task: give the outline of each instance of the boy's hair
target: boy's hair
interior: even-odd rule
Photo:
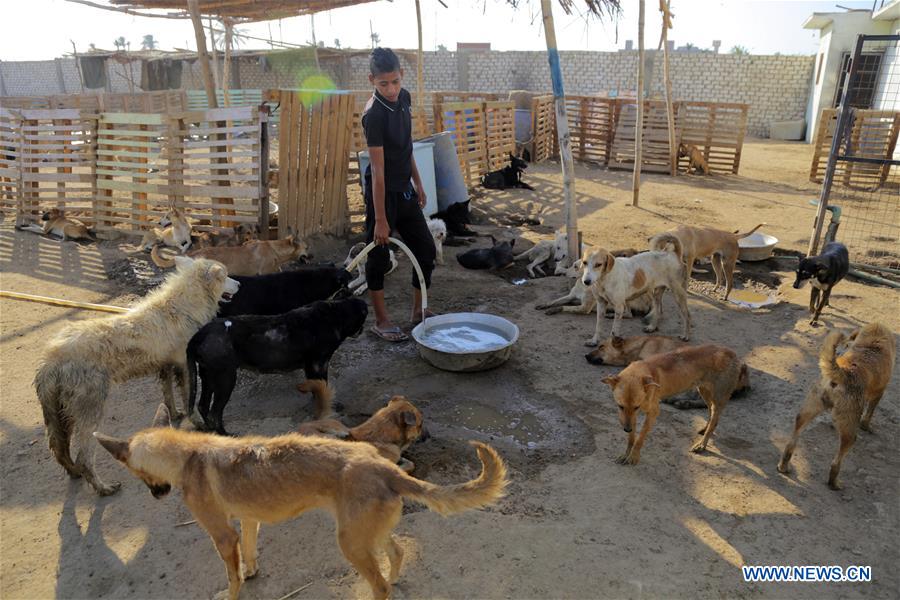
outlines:
[[[400,71],[401,67],[399,59],[395,53],[391,49],[387,48],[377,47],[371,53],[369,63],[371,75],[376,76],[385,73],[390,73],[396,71]]]

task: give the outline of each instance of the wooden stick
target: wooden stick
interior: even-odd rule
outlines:
[[[638,41],[639,45],[638,58],[637,111],[635,130],[635,153],[633,177],[633,193],[632,206],[638,206],[639,202],[640,179],[642,156],[643,116],[644,98],[643,94],[644,82],[644,36],[645,0],[639,0],[639,8]]]
[[[415,4],[417,21],[418,45],[417,50],[417,76],[416,99],[416,106],[417,110],[423,110],[424,94],[424,68],[422,24],[421,15],[420,0],[415,0]]]
[[[29,294],[0,290],[0,297],[36,302],[53,305],[115,313],[123,313],[128,312],[128,308],[121,307],[110,305],[105,305],[73,301]]]
[[[310,582],[300,587],[277,599],[279,600],[285,600],[293,596],[311,586],[315,582]]]
[[[218,108],[216,96],[216,90],[209,64],[209,56],[207,52],[205,35],[203,28],[199,6],[199,0],[187,0],[188,10],[190,11],[191,19],[194,29],[197,46],[198,58],[200,62],[208,101],[208,108]]]
[[[176,524],[175,527],[181,527],[197,523],[196,519],[192,520]]]
[[[675,123],[672,93],[672,86],[669,65],[669,56],[667,35],[668,29],[672,27],[671,21],[672,17],[669,6],[670,0],[660,0],[660,9],[663,14],[662,39],[664,63],[663,68],[664,76],[669,145],[671,171],[671,175],[677,175],[677,143],[675,137]]]

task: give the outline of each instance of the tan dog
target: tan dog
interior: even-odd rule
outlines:
[[[445,516],[492,504],[503,495],[507,484],[505,464],[493,448],[473,441],[483,467],[479,477],[463,484],[440,486],[410,477],[394,464],[380,456],[372,445],[289,433],[275,438],[255,437],[234,438],[168,428],[168,412],[162,405],[153,424],[157,427],[139,432],[126,441],[94,433],[99,443],[147,485],[154,497],[162,497],[174,486],[182,489],[184,502],[213,541],[228,573],[228,598],[237,600],[243,580],[257,575],[257,538],[260,522],[275,523],[292,518],[319,507],[332,513],[337,523],[337,540],[342,553],[369,583],[376,599],[388,598],[400,572],[403,551],[392,534],[401,517],[404,498],[412,499]],[[390,576],[386,582],[377,563],[381,551],[385,551],[390,561]],[[240,519],[240,536],[231,523]]]
[[[723,346],[708,344],[699,346],[689,346],[632,363],[617,375],[605,377],[602,381],[611,387],[618,409],[619,419],[628,436],[626,452],[616,460],[621,464],[638,464],[642,446],[659,413],[659,402],[663,398],[695,388],[709,407],[710,416],[706,426],[698,432],[704,437],[691,448],[692,452],[703,452],[718,422],[721,412],[735,389],[749,385],[747,367],[741,363],[733,351]],[[644,412],[645,417],[640,434],[635,441],[637,410]]]
[[[211,232],[203,232],[192,236],[194,248],[198,249],[210,247],[232,247],[241,246],[249,242],[259,240],[259,225],[241,224],[221,233]]]
[[[43,225],[41,226],[31,224],[21,227],[25,230],[43,234],[49,236],[55,236],[62,239],[60,241],[73,240],[85,240],[96,241],[94,237],[85,224],[78,220],[65,217],[63,210],[56,208],[51,208],[50,210],[43,213],[42,218]]]
[[[176,248],[182,253],[186,252],[191,246],[192,240],[191,236],[192,226],[185,213],[177,207],[171,207],[163,216],[159,222],[163,229],[153,227],[145,233],[139,246],[132,251],[151,251],[160,245]]]
[[[397,464],[407,473],[411,473],[416,465],[401,456],[402,452],[423,435],[427,437],[421,413],[416,407],[403,396],[393,396],[387,405],[379,410],[361,425],[350,428],[335,419],[322,419],[301,424],[297,431],[304,435],[320,435],[350,441],[367,442],[376,447],[380,455]],[[304,393],[312,393],[316,400],[317,406],[330,406],[333,396],[333,389],[323,380],[307,380],[297,385],[298,390]]]
[[[582,259],[578,259],[567,268],[560,269],[561,263],[557,263],[557,269],[554,274],[562,274],[575,280],[573,285],[568,294],[549,302],[536,305],[536,310],[545,310],[545,314],[550,315],[557,314],[562,312],[576,314],[591,314],[595,309],[597,304],[596,299],[590,289],[582,283],[583,269]],[[650,294],[644,294],[626,301],[626,308],[622,318],[632,318],[635,313],[643,316],[649,313],[652,307]],[[625,250],[614,250],[609,253],[616,257],[629,257],[639,253],[632,249]]]
[[[290,234],[287,238],[275,241],[253,241],[241,246],[231,247],[212,247],[195,250],[188,253],[190,258],[205,258],[217,261],[225,265],[230,275],[245,276],[275,273],[279,271],[281,266],[295,259],[309,257],[306,242]],[[172,260],[161,255],[155,246],[150,255],[156,265],[162,268],[167,268],[175,264]]]
[[[688,174],[695,173],[699,168],[705,176],[710,174],[708,163],[702,152],[694,145],[680,143],[678,154],[679,158],[684,157],[689,157]]]
[[[612,337],[620,337],[620,325],[630,300],[649,293],[651,300],[651,310],[647,317],[649,323],[644,329],[648,334],[657,330],[662,311],[662,295],[667,288],[672,292],[680,312],[683,328],[681,339],[687,341],[690,335],[691,323],[683,274],[684,267],[680,259],[680,248],[675,240],[674,250],[643,252],[631,257],[617,258],[603,248],[588,249],[582,259],[584,267],[582,281],[585,286],[589,286],[598,304],[596,325],[594,335],[586,344],[592,346],[599,344],[601,324],[608,304],[612,306],[614,313]]]
[[[841,489],[838,478],[843,458],[855,442],[858,426],[869,432],[872,414],[883,395],[892,375],[895,357],[895,344],[894,337],[889,328],[879,323],[873,323],[856,330],[847,339],[842,332],[832,332],[826,339],[821,350],[819,360],[821,379],[809,392],[796,418],[792,436],[785,449],[778,467],[779,472],[788,473],[790,469],[789,464],[800,433],[805,426],[815,417],[830,408],[833,422],[839,434],[839,447],[831,466],[828,483],[832,489]],[[837,347],[844,342],[850,342],[849,347],[842,355],[837,356]]]
[[[622,338],[612,337],[603,342],[595,349],[584,356],[588,362],[597,365],[626,366],[638,360],[642,360],[658,354],[669,352],[685,346],[685,342],[675,338],[664,336],[633,336],[635,337]]]
[[[745,233],[729,232],[707,227],[698,227],[683,225],[672,230],[652,237],[650,243],[650,250],[662,250],[673,243],[673,238],[677,238],[681,246],[681,255],[686,266],[685,277],[685,287],[687,287],[695,260],[702,257],[710,257],[716,277],[716,284],[714,290],[718,290],[724,281],[726,287],[724,299],[727,300],[733,285],[733,274],[739,253],[738,240],[747,237],[766,224],[762,223]]]

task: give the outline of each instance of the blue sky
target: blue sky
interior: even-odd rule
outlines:
[[[30,0],[26,2],[3,1],[3,34],[0,38],[0,60],[38,60],[56,57],[71,51],[71,39],[81,52],[92,42],[99,48],[113,49],[113,39],[123,35],[136,50],[144,34],[153,34],[164,49],[195,47],[190,21],[142,18],[112,13],[60,0]],[[871,9],[872,0],[833,2],[734,0],[671,0],[675,20],[670,36],[679,46],[689,42],[700,47],[710,47],[713,39],[721,40],[724,51],[738,44],[758,54],[815,54],[819,33],[802,29],[801,24],[813,12],[841,11],[836,4],[853,8]],[[435,0],[422,0],[424,48],[435,49],[440,43],[454,50],[456,42],[490,42],[497,50],[537,50],[545,47],[541,24],[539,0],[521,0],[519,10],[512,9],[502,0],[445,0],[449,8],[445,9]],[[317,38],[331,45],[338,38],[343,47],[370,47],[369,22],[384,46],[413,48],[417,45],[414,0],[384,1],[322,13],[315,17]],[[624,11],[617,24],[566,16],[556,4],[554,9],[560,50],[612,50],[623,47],[626,39],[637,39],[638,0],[623,0]],[[268,39],[270,27],[273,39],[302,44],[312,39],[309,16],[240,27],[249,34]],[[645,39],[648,49],[657,47],[661,24],[656,0],[647,0]],[[262,42],[248,42],[244,47],[265,47]]]

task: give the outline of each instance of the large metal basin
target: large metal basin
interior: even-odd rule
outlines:
[[[417,344],[420,355],[429,363],[442,370],[461,372],[470,372],[486,370],[499,366],[508,360],[519,334],[518,326],[504,318],[493,315],[478,313],[453,313],[428,318],[425,323],[420,323],[411,332]],[[481,329],[503,339],[497,344],[491,345],[487,350],[479,351],[475,346],[460,348],[454,348],[438,344],[425,335],[425,327],[431,332],[459,326]]]

